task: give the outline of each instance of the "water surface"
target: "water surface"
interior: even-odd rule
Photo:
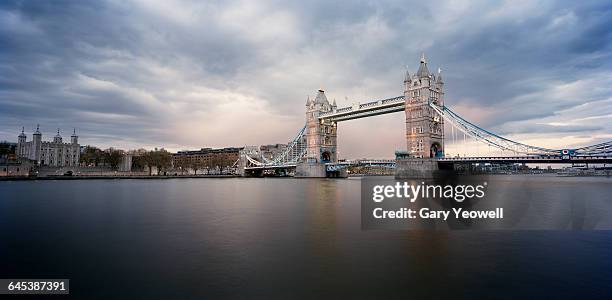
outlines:
[[[0,182],[0,278],[70,278],[71,294],[89,298],[229,298],[241,296],[279,297],[316,296],[431,298],[450,296],[455,298],[494,297],[560,297],[609,298],[612,294],[612,232],[599,230],[563,231],[362,231],[360,224],[360,182],[359,178],[341,179],[232,178],[225,179],[106,180]],[[529,181],[541,201],[552,201],[559,197],[600,197],[612,194],[612,180],[604,178],[566,178],[533,176]],[[500,176],[504,181],[525,180],[518,176]],[[605,205],[612,201],[610,197],[599,201]],[[507,197],[513,197],[511,189],[506,189]]]

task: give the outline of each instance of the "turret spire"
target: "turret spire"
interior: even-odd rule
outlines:
[[[408,69],[408,66],[406,66],[405,77],[404,82],[409,82],[411,81],[410,76]]]
[[[426,61],[425,54],[423,53],[420,61],[420,65],[418,71],[417,70],[417,75],[419,78],[428,77],[431,75],[427,67],[427,63]]]

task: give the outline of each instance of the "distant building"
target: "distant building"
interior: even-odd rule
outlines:
[[[259,149],[261,154],[265,159],[270,160],[275,159],[273,158],[279,156],[287,149],[288,145],[286,144],[273,144],[269,145],[261,145]]]
[[[0,177],[28,176],[30,175],[33,169],[32,163],[28,161],[21,162],[11,161],[4,160],[0,159]]]
[[[224,166],[230,166],[239,159],[239,153],[242,148],[232,147],[222,148],[217,149],[207,148],[203,148],[199,150],[187,151],[180,151],[172,155],[172,165],[176,168],[181,167],[188,168],[192,168],[193,165],[197,165],[201,168],[213,167],[215,163]]]
[[[25,134],[23,128],[21,133],[18,137],[16,152],[18,158],[26,159],[34,161],[41,166],[63,167],[70,166],[78,166],[80,157],[80,146],[78,143],[78,137],[74,130],[70,143],[63,143],[59,128],[53,140],[48,142],[42,140],[42,135],[38,125],[36,131],[33,135],[33,140],[28,142]]]

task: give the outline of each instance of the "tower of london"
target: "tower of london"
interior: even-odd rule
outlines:
[[[32,141],[28,141],[23,128],[21,133],[18,137],[16,152],[18,158],[27,159],[34,161],[41,166],[61,167],[72,166],[78,166],[80,157],[80,146],[78,143],[78,137],[75,129],[71,137],[70,143],[64,143],[59,129],[52,141],[42,141],[42,134],[38,125],[32,136]]]

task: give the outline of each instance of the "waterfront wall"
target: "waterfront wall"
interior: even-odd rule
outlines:
[[[0,177],[26,176],[29,176],[30,172],[32,168],[32,165],[28,163],[27,164],[17,163],[7,163],[5,164],[0,164]]]
[[[72,172],[72,176],[145,176],[149,175],[148,170],[140,171],[123,171],[113,170],[109,167],[97,166],[99,167],[63,167],[59,168],[47,167],[40,167],[38,170],[37,177],[56,176],[62,176],[68,172]],[[152,174],[156,174],[155,172]]]

